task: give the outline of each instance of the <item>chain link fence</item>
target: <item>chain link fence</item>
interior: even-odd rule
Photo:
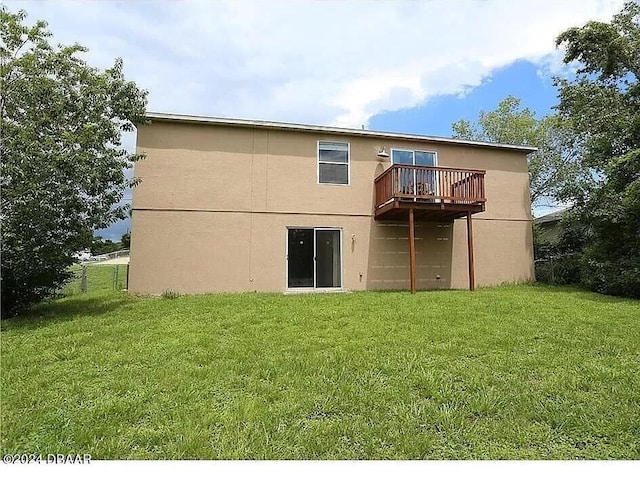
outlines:
[[[66,295],[74,295],[88,293],[92,293],[127,290],[128,286],[128,278],[129,264],[124,264],[102,265],[82,264],[72,266],[73,279],[64,287],[63,292]]]

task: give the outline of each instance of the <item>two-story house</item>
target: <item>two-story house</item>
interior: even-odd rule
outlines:
[[[135,174],[142,182],[134,189],[129,287],[131,292],[158,294],[168,290],[184,293],[260,291],[282,292],[335,290],[472,288],[481,285],[531,281],[534,277],[531,216],[526,156],[533,148],[416,135],[294,124],[149,113],[150,123],[137,126],[137,150],[147,156],[135,165]]]

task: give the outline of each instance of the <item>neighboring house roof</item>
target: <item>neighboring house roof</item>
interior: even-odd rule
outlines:
[[[548,214],[534,219],[534,223],[538,225],[556,222],[562,219],[563,215],[570,209],[567,207]]]
[[[147,120],[181,123],[192,123],[267,129],[288,131],[311,132],[357,136],[432,142],[435,143],[464,145],[478,147],[514,150],[529,153],[537,151],[536,147],[503,144],[421,135],[364,130],[313,125],[254,120],[248,120],[187,115],[152,112],[147,112],[146,116]]]

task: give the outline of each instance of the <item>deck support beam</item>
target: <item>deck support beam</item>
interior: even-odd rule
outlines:
[[[469,287],[470,291],[475,291],[475,279],[474,264],[473,241],[473,236],[472,221],[471,212],[469,211],[466,216],[467,222],[467,229],[468,251],[468,261],[469,283]]]
[[[415,246],[414,223],[414,209],[410,207],[409,214],[409,256],[410,286],[412,295],[416,292],[416,278],[415,251]]]

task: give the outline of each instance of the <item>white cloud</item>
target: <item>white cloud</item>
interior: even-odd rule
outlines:
[[[149,110],[195,114],[289,121],[358,127],[372,116],[383,111],[414,107],[439,94],[463,94],[496,70],[522,58],[533,62],[544,72],[562,69],[561,54],[555,50],[554,38],[565,29],[593,19],[607,21],[622,7],[623,0],[518,0],[399,2],[361,1],[187,1],[179,2],[6,2],[11,9],[25,8],[31,21],[42,18],[48,21],[57,41],[67,44],[76,41],[90,48],[89,62],[104,69],[118,56],[124,57],[126,75],[150,91]]]

